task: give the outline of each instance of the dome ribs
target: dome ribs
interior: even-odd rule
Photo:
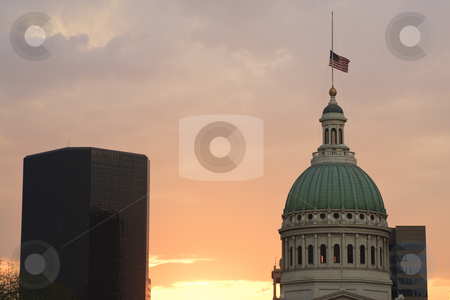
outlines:
[[[296,207],[298,207],[302,210],[305,210],[306,203],[307,203],[304,198],[304,197],[306,193],[304,192],[305,186],[303,185],[303,181],[305,181],[305,178],[302,178],[302,181],[299,183],[301,184],[299,188],[298,189],[298,193],[295,194],[298,195],[297,198],[300,202]],[[311,168],[308,168],[307,171],[310,172],[311,172]],[[306,187],[308,184],[307,182]]]
[[[341,205],[343,198],[343,192],[341,186],[341,182],[342,182],[339,168],[334,164],[330,165],[331,172],[330,170],[331,180],[329,180],[329,187],[330,185],[328,196],[329,202],[328,209],[339,209],[343,206]]]
[[[351,192],[352,200],[353,207],[351,208],[346,206],[346,209],[355,209],[357,206],[357,194],[354,182],[352,177],[350,174],[349,167],[346,165],[344,165],[344,167],[346,171],[350,182],[350,186],[349,188]]]
[[[318,209],[322,208],[319,206],[319,200],[321,188],[321,181],[324,170],[328,167],[326,165],[324,168],[320,168],[318,176],[316,181],[315,182],[315,190],[314,205],[313,209]]]
[[[370,177],[361,169],[358,170],[362,173],[365,183],[364,186],[367,188],[370,193],[371,197],[371,201],[368,202],[366,198],[366,200],[367,210],[376,210],[377,204],[376,198],[374,194],[373,186],[369,183],[371,183],[371,180],[369,180]]]
[[[356,170],[352,168],[352,170],[354,173],[359,184],[358,186],[361,193],[360,197],[358,197],[357,204],[355,207],[355,210],[370,210],[369,208],[367,196],[365,183],[361,177],[365,177],[358,171],[362,169],[356,168]]]
[[[342,209],[345,209],[344,200],[345,202],[344,193],[344,187],[342,175],[342,172],[339,167],[338,169],[336,166],[336,168],[338,172],[339,188],[340,186],[339,192],[340,190],[340,199],[341,207],[338,208]]]
[[[310,174],[312,175],[308,176],[308,181],[306,187],[305,196],[305,200],[303,204],[303,210],[307,210],[312,209],[315,207],[311,207],[310,203],[307,208],[306,205],[308,201],[309,203],[309,197],[311,186],[311,182],[317,170],[310,167],[311,168],[308,168]]]
[[[336,209],[347,210],[356,210],[377,211],[382,213],[386,213],[381,195],[376,185],[367,173],[356,165],[347,163],[337,162],[330,162],[328,163],[314,164],[304,171],[295,182],[288,195],[285,208],[283,213],[289,213],[294,211],[319,209],[324,210]]]
[[[328,172],[327,175],[327,182],[326,197],[325,202],[326,200],[326,205],[322,207],[324,208],[331,209],[332,205],[332,197],[333,185],[332,178],[333,180],[333,166],[332,164],[328,164],[327,167]]]
[[[368,179],[371,183],[372,184],[376,194],[376,196],[374,196],[374,199],[378,199],[378,201],[374,201],[375,205],[375,206],[374,210],[384,212],[382,213],[386,213],[386,212],[380,191],[379,190],[375,183],[370,176],[366,174],[368,178]],[[363,169],[362,171],[364,172]]]

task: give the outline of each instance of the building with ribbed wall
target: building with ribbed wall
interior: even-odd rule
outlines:
[[[37,298],[54,284],[63,284],[73,291],[76,298],[83,300],[123,300],[134,299],[139,300],[150,299],[150,282],[148,278],[149,246],[149,222],[150,162],[145,155],[90,147],[70,147],[27,156],[24,160],[21,253],[20,275],[22,288]],[[45,259],[45,268],[36,273],[36,268],[39,264],[39,258]]]

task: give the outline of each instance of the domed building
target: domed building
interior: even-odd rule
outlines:
[[[282,217],[282,225],[279,231],[282,243],[282,258],[280,264],[280,282],[281,299],[366,299],[391,300],[391,284],[389,266],[389,233],[386,212],[381,194],[372,178],[358,166],[355,155],[345,143],[345,124],[347,120],[342,109],[336,102],[336,91],[333,87],[330,91],[331,98],[320,119],[322,126],[322,144],[313,155],[311,166],[300,175],[293,185],[288,195]]]

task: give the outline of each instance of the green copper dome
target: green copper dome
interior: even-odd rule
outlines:
[[[355,164],[344,163],[340,162],[332,162],[326,163],[314,164],[302,173],[295,182],[290,191],[285,205],[284,214],[296,211],[318,209],[366,210],[386,213],[382,197],[376,185],[366,172],[365,172]]]
[[[342,113],[343,115],[343,111],[342,109],[339,105],[335,104],[329,104],[324,108],[323,113],[323,114],[330,113]]]

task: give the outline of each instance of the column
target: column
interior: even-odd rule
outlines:
[[[297,256],[297,254],[296,256],[298,250],[297,247],[296,236],[294,236],[292,237],[293,241],[294,245],[293,244],[293,249],[292,253],[293,257],[293,268],[296,268],[298,263]]]
[[[332,266],[333,260],[332,249],[333,247],[331,241],[331,235],[332,234],[328,233],[327,251],[328,260],[327,261],[327,266],[330,267]]]
[[[376,268],[379,269],[380,269],[380,245],[379,241],[380,237],[378,235],[376,238],[376,254],[375,252],[376,259],[375,257],[376,264]]]
[[[340,144],[339,141],[340,141],[340,137],[339,130],[340,126],[338,125],[336,128],[336,144]]]
[[[341,236],[340,256],[341,265],[344,267],[346,267],[347,263],[346,256],[345,258],[344,251],[346,252],[347,250],[346,243],[345,234],[344,232]]]
[[[307,263],[305,255],[306,251],[307,251],[305,241],[305,235],[302,235],[301,245],[302,247],[302,254],[301,252],[302,258],[302,268],[306,268],[305,267]]]
[[[289,246],[289,250],[290,249],[292,248],[292,265],[290,261],[289,263],[289,267],[291,270],[294,266],[294,249],[293,249],[292,245],[292,241],[293,237],[290,237],[290,240],[292,240],[288,242]]]
[[[285,251],[283,260],[284,260],[285,269],[289,269],[289,244],[288,237],[286,237],[285,240]]]
[[[314,243],[314,249],[313,253],[315,254],[313,258],[314,260],[314,267],[316,267],[318,266],[318,262],[320,258],[320,249],[318,249],[317,234],[315,234],[314,237],[315,238]]]
[[[354,247],[354,257],[353,255],[355,266],[358,267],[359,267],[360,264],[359,249],[358,245],[357,240],[359,236],[358,234],[355,234],[355,243],[353,249]]]
[[[384,268],[385,270],[389,270],[390,265],[389,256],[389,244],[386,238],[384,238]]]
[[[370,235],[367,235],[366,240],[366,246],[365,253],[366,251],[365,258],[366,268],[369,268],[370,263],[368,253],[369,255],[369,243]]]

